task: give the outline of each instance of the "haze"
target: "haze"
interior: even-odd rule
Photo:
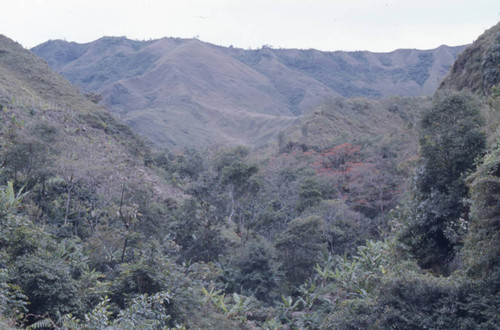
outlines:
[[[365,50],[385,52],[400,48],[431,49],[443,44],[452,45],[469,44],[486,29],[496,23],[500,17],[500,3],[496,0],[478,0],[474,1],[458,0],[433,1],[369,0],[344,1],[330,0],[232,0],[213,0],[209,1],[195,0],[174,1],[168,0],[131,1],[115,0],[63,0],[23,0],[6,2],[2,5],[4,14],[0,23],[0,32],[29,48],[51,39],[62,39],[79,42],[89,42],[104,36],[122,36],[143,40],[167,37],[197,38],[215,44],[245,48],[258,48],[264,45],[285,48],[314,48],[322,50]]]

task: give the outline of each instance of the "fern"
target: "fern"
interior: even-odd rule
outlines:
[[[41,320],[36,322],[27,327],[26,330],[39,329],[50,328],[54,328],[54,323],[52,320],[48,319],[43,319]]]

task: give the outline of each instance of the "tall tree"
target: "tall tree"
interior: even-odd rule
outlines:
[[[244,201],[248,203],[247,199],[256,193],[259,188],[259,183],[251,178],[254,174],[258,172],[258,167],[255,165],[249,165],[240,161],[236,161],[229,166],[224,167],[222,170],[222,183],[229,187],[229,194],[231,201],[231,209],[228,221],[229,222],[233,221],[233,216],[236,216],[238,220],[238,228],[242,233],[245,227],[245,226],[241,208],[242,208],[241,201]]]
[[[468,208],[464,201],[468,194],[465,178],[469,171],[474,168],[476,158],[483,154],[486,146],[486,138],[482,128],[484,121],[480,113],[478,104],[470,95],[456,92],[436,95],[432,108],[425,112],[420,123],[421,131],[420,141],[421,155],[420,163],[415,172],[415,192],[412,205],[413,213],[409,218],[408,226],[403,236],[403,241],[408,244],[421,265],[426,268],[441,268],[453,257],[453,253],[456,247],[460,246],[461,237],[460,232],[468,222]]]

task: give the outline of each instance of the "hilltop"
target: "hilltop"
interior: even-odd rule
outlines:
[[[277,137],[278,132],[293,124],[297,117],[311,112],[330,98],[340,96],[348,97],[355,96],[378,98],[386,96],[411,96],[430,95],[464,46],[454,47],[442,46],[433,50],[399,50],[389,53],[349,52],[324,52],[313,50],[274,49],[268,47],[252,50],[216,46],[193,39],[166,38],[148,41],[135,41],[124,38],[105,37],[90,43],[80,44],[57,40],[49,41],[32,49],[34,53],[46,60],[49,65],[85,91],[94,91],[103,94],[103,103],[119,116],[138,133],[154,142],[157,146],[170,147],[193,145],[264,145]]]

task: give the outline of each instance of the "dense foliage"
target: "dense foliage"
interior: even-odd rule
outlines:
[[[437,95],[432,108],[423,114],[421,122],[421,160],[415,171],[415,195],[413,199],[412,212],[403,240],[411,247],[413,253],[423,267],[427,268],[440,267],[447,264],[451,260],[456,249],[461,243],[461,236],[468,225],[468,207],[463,199],[469,194],[464,180],[469,172],[474,169],[476,159],[483,154],[486,144],[486,135],[481,129],[484,124],[484,120],[479,111],[479,105],[474,103],[471,96],[455,93],[444,95]]]
[[[466,92],[444,92],[436,94],[430,107],[425,99],[381,101],[373,104],[365,100],[338,100],[302,121],[301,136],[316,136],[297,144],[292,135],[282,134],[276,149],[254,150],[244,147],[156,151],[149,147],[107,113],[100,110],[84,111],[76,116],[72,109],[44,109],[34,104],[19,104],[11,97],[0,97],[0,328],[108,329],[112,328],[277,329],[492,329],[500,327],[500,221],[500,155],[498,121],[500,94],[495,86],[487,101]],[[321,121],[338,120],[334,110],[345,112],[385,117],[386,112],[396,113],[406,125],[407,136],[404,140],[399,130],[358,135],[321,136]],[[423,101],[421,113],[412,104]],[[423,66],[430,59],[420,58]]]
[[[498,280],[496,213],[497,147],[487,154],[476,171],[475,166],[487,147],[479,103],[471,94],[450,93],[436,96],[432,107],[423,112],[420,122],[420,159],[415,164],[413,187],[403,198],[404,187],[385,147],[344,143],[324,148],[284,152],[258,158],[249,148],[205,150],[188,149],[182,152],[145,153],[144,163],[163,177],[173,191],[184,190],[186,195],[157,200],[144,183],[126,179],[106,198],[73,163],[62,168],[54,165],[64,151],[64,144],[56,143],[57,127],[38,123],[30,131],[12,121],[2,128],[3,181],[1,200],[1,309],[4,322],[11,325],[56,328],[163,327],[243,328],[248,327],[278,328],[286,325],[295,328],[465,328],[497,326]],[[426,272],[425,267],[449,277],[439,277]],[[498,104],[495,94],[488,103],[492,108]]]

